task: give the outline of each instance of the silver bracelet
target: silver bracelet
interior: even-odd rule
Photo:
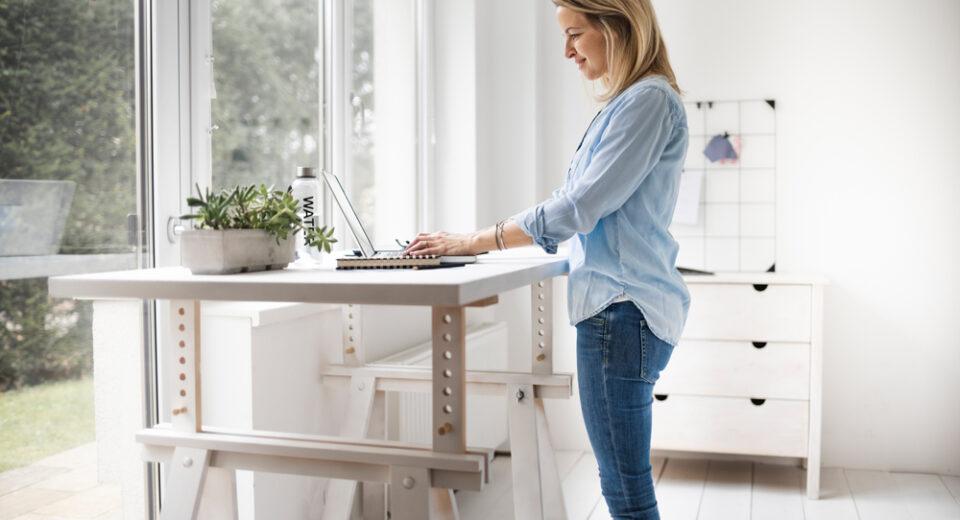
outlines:
[[[505,242],[503,238],[503,230],[505,223],[505,219],[500,221],[497,225],[496,236],[498,243],[498,247],[502,250],[507,248]]]
[[[502,240],[501,231],[501,227],[503,220],[497,222],[495,226],[495,230],[494,234],[495,236],[495,240],[498,250],[503,250],[504,248]]]

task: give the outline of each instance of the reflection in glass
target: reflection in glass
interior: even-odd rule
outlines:
[[[47,277],[54,274],[135,267],[136,260],[128,238],[128,216],[136,216],[137,186],[134,80],[135,76],[134,3],[127,0],[99,0],[95,2],[0,1],[0,257],[0,474],[70,449],[86,450],[94,439],[91,319],[91,303],[48,298]]]
[[[320,71],[322,55],[319,42],[319,9],[322,3],[316,0],[214,0],[212,4],[214,61],[213,68],[215,97],[212,102],[212,119],[215,129],[212,135],[212,162],[213,186],[227,188],[240,184],[264,184],[285,188],[293,181],[297,166],[319,166],[320,140]]]

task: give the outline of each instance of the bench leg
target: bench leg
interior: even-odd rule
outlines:
[[[168,469],[167,486],[164,503],[160,515],[161,520],[197,520],[202,491],[209,466],[210,451],[201,449],[177,447],[174,451],[173,459]]]

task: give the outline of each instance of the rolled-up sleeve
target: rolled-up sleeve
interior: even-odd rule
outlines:
[[[600,219],[619,209],[636,190],[657,164],[669,141],[675,126],[667,94],[658,88],[644,88],[614,107],[589,163],[581,174],[574,177],[548,199],[511,217],[514,222],[541,247],[548,253],[556,253],[558,244],[578,233],[585,234],[593,230]]]

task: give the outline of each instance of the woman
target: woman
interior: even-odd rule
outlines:
[[[650,0],[555,0],[557,19],[566,39],[564,52],[588,80],[600,80],[605,89],[598,99],[608,102],[589,126],[571,162],[564,185],[547,200],[485,230],[469,234],[420,233],[405,251],[414,254],[471,254],[535,243],[555,254],[558,243],[571,238],[568,305],[571,323],[577,326],[578,389],[589,438],[599,464],[602,490],[613,518],[659,519],[649,460],[653,385],[668,361],[685,323],[690,297],[675,264],[678,246],[668,231],[677,198],[680,175],[688,142],[686,116]]]

